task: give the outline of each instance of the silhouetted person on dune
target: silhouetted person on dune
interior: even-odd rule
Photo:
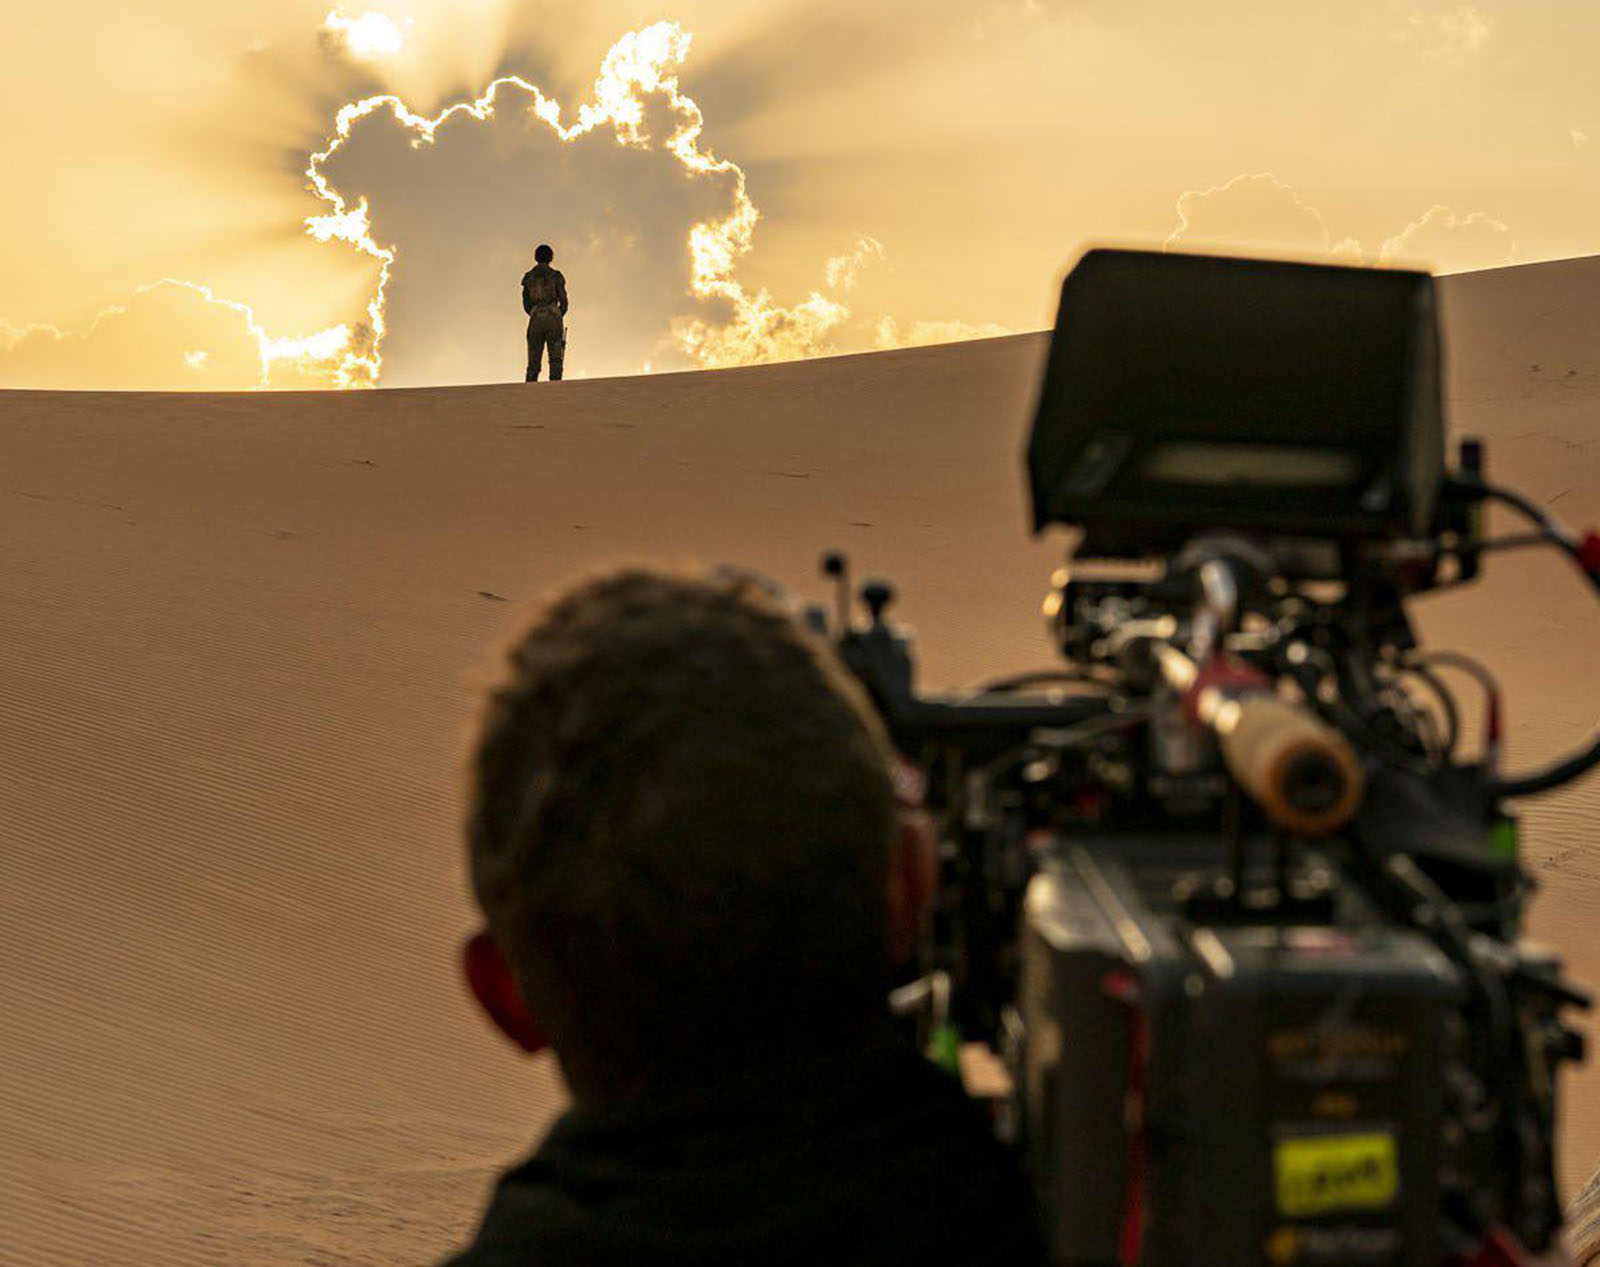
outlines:
[[[563,376],[565,345],[564,317],[569,307],[564,275],[550,266],[554,250],[546,243],[535,248],[536,265],[522,277],[522,302],[529,319],[527,330],[528,356],[526,382],[537,382],[545,348],[549,349],[550,381],[560,381]]]

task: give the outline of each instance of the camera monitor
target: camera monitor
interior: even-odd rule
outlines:
[[[1344,541],[1425,534],[1432,522],[1442,472],[1443,434],[1433,282],[1422,272],[1101,249],[1088,252],[1066,278],[1027,455],[1035,531],[1056,522],[1086,530],[1079,554],[1131,556],[1175,549],[1197,528],[1230,528],[1268,535]]]

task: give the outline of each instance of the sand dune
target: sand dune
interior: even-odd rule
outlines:
[[[710,374],[354,395],[220,396],[0,393],[0,901],[0,971],[10,986],[0,1048],[0,1262],[426,1263],[471,1227],[492,1172],[534,1141],[562,1096],[548,1065],[514,1060],[468,1009],[455,978],[454,947],[471,922],[458,841],[460,767],[478,679],[532,597],[591,564],[629,557],[737,561],[806,587],[821,548],[848,547],[862,570],[896,578],[930,686],[1050,662],[1037,611],[1060,546],[1027,538],[1018,456],[1045,340],[1027,337]],[[1445,282],[1454,423],[1490,438],[1492,472],[1578,519],[1600,518],[1600,258],[1463,276]],[[1492,567],[1487,585],[1424,608],[1426,638],[1489,658],[1511,694],[1513,766],[1574,744],[1600,714],[1600,647],[1592,604],[1559,563],[1520,556]],[[1600,853],[1591,844],[1600,780],[1528,808],[1528,845],[1547,884],[1534,923],[1590,981],[1600,982]],[[1600,1079],[1573,1081],[1563,1163],[1570,1192],[1600,1154]]]

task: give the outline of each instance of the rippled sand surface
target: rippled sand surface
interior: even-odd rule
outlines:
[[[1060,543],[1028,538],[1019,456],[1045,340],[1025,337],[747,370],[549,385],[334,394],[206,396],[0,393],[0,965],[7,989],[0,1049],[0,1262],[21,1263],[427,1263],[468,1233],[495,1171],[532,1145],[564,1096],[548,1064],[515,1060],[469,1010],[455,976],[455,946],[472,923],[459,840],[460,772],[477,692],[528,603],[548,586],[606,561],[665,558],[741,562],[822,598],[814,567],[822,548],[849,548],[860,572],[893,576],[904,595],[896,614],[917,627],[925,686],[948,686],[1051,661],[1037,613]],[[1451,406],[1458,429],[1489,436],[1491,472],[1580,521],[1600,514],[1600,259],[1462,276],[1445,282]],[[1427,641],[1481,654],[1498,668],[1512,701],[1510,764],[1531,763],[1577,743],[1600,717],[1600,612],[1559,562],[1521,554],[1493,564],[1486,584],[1419,609]],[[1526,809],[1526,845],[1545,886],[1533,922],[1586,979],[1600,984],[1600,778]],[[1600,1080],[1588,1073],[1569,1082],[1563,1169],[1575,1192],[1600,1154]]]

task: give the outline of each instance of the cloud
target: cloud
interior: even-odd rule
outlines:
[[[148,285],[71,330],[0,323],[0,382],[16,386],[227,390],[269,387],[352,387],[519,379],[524,353],[517,283],[538,240],[554,243],[572,295],[569,376],[731,366],[870,348],[884,328],[898,344],[950,337],[957,323],[881,323],[884,312],[861,309],[886,247],[866,233],[818,265],[816,284],[779,296],[747,275],[761,217],[740,165],[715,153],[705,141],[705,117],[678,81],[692,40],[676,23],[661,22],[624,35],[609,48],[589,91],[573,111],[518,75],[497,78],[475,97],[422,116],[393,93],[352,100],[337,111],[325,141],[308,156],[304,174],[321,207],[300,226],[307,235],[370,265],[370,285],[345,323],[292,339],[264,328],[251,306],[192,281],[170,278]],[[393,55],[405,42],[401,22],[375,10],[354,17],[334,8],[318,36],[346,59]]]
[[[327,210],[307,221],[307,231],[324,242],[347,244],[376,262],[377,274],[365,325],[374,335],[347,355],[338,374],[345,385],[494,380],[516,376],[523,352],[516,284],[537,241],[550,241],[569,282],[569,372],[614,374],[676,368],[718,368],[834,352],[847,332],[865,347],[871,344],[854,311],[859,277],[885,255],[883,244],[866,235],[822,265],[819,286],[790,302],[744,280],[760,218],[741,167],[704,146],[705,117],[678,81],[692,38],[675,23],[661,22],[623,36],[606,54],[587,100],[572,115],[538,86],[515,75],[494,80],[479,97],[421,117],[393,95],[365,98],[340,109],[329,142],[311,157],[306,176]]]
[[[1361,243],[1353,237],[1345,237],[1329,247],[1328,252],[1333,263],[1355,266],[1366,264],[1370,262]]]
[[[758,220],[739,169],[699,150],[700,112],[679,90],[674,72],[688,52],[689,37],[674,25],[663,23],[625,36],[607,53],[589,99],[564,123],[561,104],[519,76],[497,79],[479,96],[430,116],[417,115],[395,96],[373,96],[340,109],[331,139],[310,160],[306,176],[329,210],[306,223],[313,237],[354,247],[379,266],[367,315],[374,337],[366,354],[350,356],[340,372],[351,386],[376,382],[381,374],[411,382],[512,377],[521,340],[517,284],[537,240],[553,243],[572,290],[572,326],[610,338],[604,358],[575,338],[574,368],[627,373],[669,352],[671,321],[684,313],[686,295],[751,306],[731,277]]]
[[[1335,241],[1321,212],[1270,173],[1237,176],[1220,187],[1182,193],[1177,202],[1178,224],[1166,240],[1165,248],[1204,249],[1233,254],[1271,256],[1356,265],[1377,264],[1427,268],[1438,274],[1503,266],[1515,262],[1515,244],[1509,226],[1481,211],[1461,216],[1445,205],[1436,205],[1374,251],[1349,235]]]
[[[54,326],[44,324],[33,324],[25,326],[19,326],[0,318],[0,354],[5,353],[29,337],[39,337],[60,338],[64,333]]]
[[[305,338],[276,338],[265,332],[246,305],[217,298],[207,287],[168,278],[136,292],[127,302],[107,307],[80,333],[43,325],[19,327],[0,322],[0,383],[8,387],[119,390],[241,390],[263,388],[327,387],[353,336],[348,327],[334,327]]]
[[[1504,266],[1515,262],[1515,244],[1510,227],[1480,211],[1459,218],[1450,207],[1436,205],[1400,233],[1384,242],[1379,255],[1380,262],[1426,266],[1441,272],[1457,272]]]
[[[406,31],[412,24],[412,18],[397,20],[379,11],[369,10],[358,17],[347,16],[341,9],[336,8],[329,12],[319,32],[319,38],[325,50],[358,61],[374,61],[399,54],[405,47]]]
[[[724,322],[692,316],[678,316],[669,323],[676,346],[701,368],[722,368],[823,355],[855,346],[842,340],[856,314],[844,297],[856,291],[864,273],[885,260],[887,254],[881,242],[863,234],[848,253],[828,258],[823,268],[825,287],[810,292],[804,300],[786,306],[775,302],[764,289],[752,294],[736,282],[739,294],[732,297],[732,317]]]
[[[879,319],[875,334],[875,348],[882,350],[1004,336],[1015,333],[1007,327],[993,323],[974,324],[961,321],[916,321],[907,329],[903,329],[891,315]]]
[[[830,288],[843,290],[847,292],[855,289],[858,276],[863,270],[884,259],[886,253],[881,241],[863,234],[849,254],[831,257],[827,260],[824,271],[827,284]]]
[[[1590,140],[1589,136],[1583,131],[1574,126],[1570,128],[1570,135],[1574,148],[1581,148],[1589,144]]]
[[[740,306],[732,320],[722,324],[693,317],[679,317],[671,323],[674,341],[700,368],[722,368],[812,357],[834,350],[831,338],[852,315],[848,306],[816,290],[805,299],[790,306],[777,305],[764,290],[752,296],[751,304]]]
[[[1165,249],[1216,249],[1281,256],[1321,257],[1335,250],[1328,227],[1320,212],[1269,171],[1237,176],[1220,186],[1182,193],[1177,202],[1178,223],[1164,243]],[[1348,243],[1339,243],[1340,250],[1348,250]]]

